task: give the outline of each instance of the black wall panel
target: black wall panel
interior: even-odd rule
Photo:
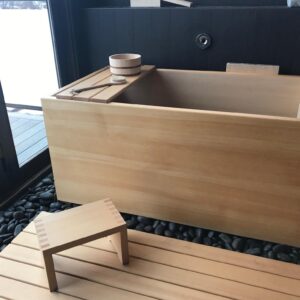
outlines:
[[[236,62],[270,64],[280,64],[282,74],[300,74],[300,8],[288,8],[283,6],[255,7],[227,6],[229,7],[211,6],[210,7],[182,8],[90,8],[84,9],[82,18],[83,30],[82,41],[80,45],[80,76],[108,64],[108,56],[113,53],[128,52],[142,53],[144,64],[154,64],[158,67],[209,70],[224,70],[227,62]],[[198,48],[195,42],[196,35],[205,32],[212,36],[212,46],[204,51]]]

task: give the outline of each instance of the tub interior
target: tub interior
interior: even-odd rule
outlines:
[[[234,112],[295,118],[299,116],[300,92],[300,77],[296,76],[243,74],[234,73],[218,72],[175,70],[157,69],[151,73],[132,85],[115,99],[114,102],[145,105],[182,108],[227,112]]]

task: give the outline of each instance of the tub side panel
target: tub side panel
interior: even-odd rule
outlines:
[[[52,163],[58,196],[61,200],[79,203],[85,203],[109,196],[121,211],[213,229],[255,238],[300,246],[300,121],[280,118],[248,117],[235,114],[212,113],[191,110],[150,107],[112,103],[108,104],[97,104],[63,100],[43,99],[43,106]]]

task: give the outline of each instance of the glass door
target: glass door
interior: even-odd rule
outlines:
[[[12,181],[21,181],[32,174],[45,163],[40,164],[41,160],[45,158],[49,165],[49,158],[47,141],[40,98],[54,92],[58,87],[57,73],[48,12],[47,1],[0,1],[0,80],[2,84],[0,105],[0,192],[9,189]]]

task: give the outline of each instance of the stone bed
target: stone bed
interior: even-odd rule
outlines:
[[[300,264],[300,250],[299,248],[258,240],[228,234],[164,221],[151,219],[141,216],[137,216],[123,213],[122,216],[126,221],[128,228],[155,234],[184,240],[216,247],[250,254],[297,264]],[[22,231],[24,227],[38,215],[41,211],[56,212],[74,207],[76,204],[62,202],[57,200],[56,196],[54,183],[52,173],[33,187],[29,188],[26,194],[10,206],[0,210],[0,252],[12,241],[12,239]]]

